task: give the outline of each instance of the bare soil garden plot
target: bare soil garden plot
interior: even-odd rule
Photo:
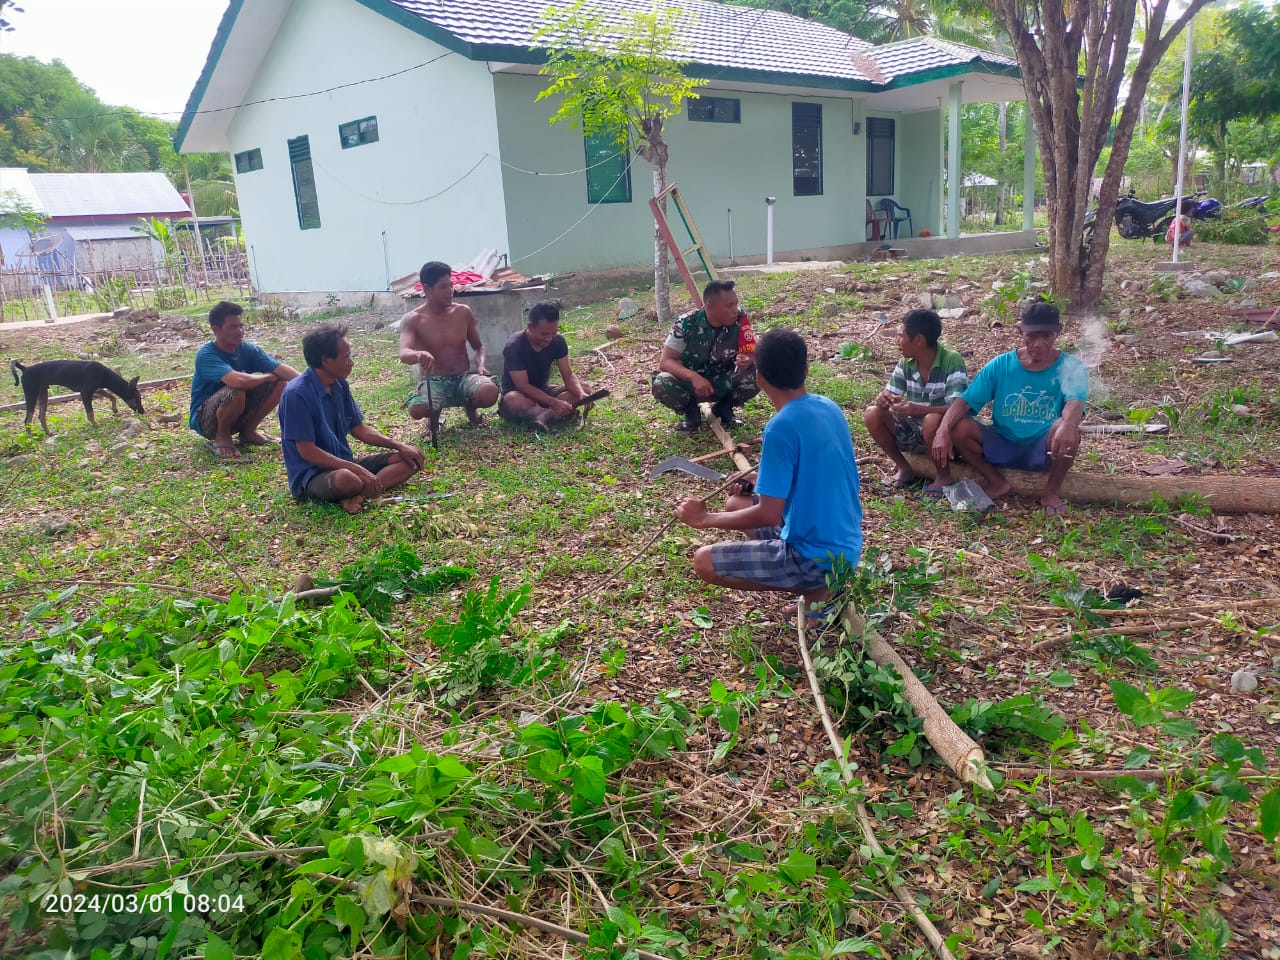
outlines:
[[[647,392],[664,333],[644,310],[609,344],[610,303],[569,308],[563,324],[580,377],[614,392],[583,430],[540,438],[496,425],[474,432],[453,416],[405,501],[353,516],[289,501],[277,453],[254,451],[240,467],[216,466],[186,426],[183,386],[144,396],[151,427],[128,432],[108,412],[90,429],[78,404],[51,408],[52,440],[20,431],[20,413],[0,422],[0,603],[11,628],[0,655],[1,758],[19,783],[20,756],[38,753],[19,714],[53,721],[35,693],[15,699],[15,652],[33,645],[93,648],[74,625],[93,617],[99,645],[125,644],[113,631],[171,600],[286,593],[300,575],[320,580],[401,543],[434,568],[457,563],[475,576],[392,602],[352,667],[289,710],[352,718],[361,759],[398,783],[411,749],[458,757],[474,776],[410,830],[374,816],[357,826],[337,822],[367,784],[327,793],[349,762],[334,745],[294,758],[315,768],[298,814],[252,822],[248,788],[224,783],[231,820],[215,818],[227,852],[325,846],[310,829],[410,838],[467,823],[472,839],[400,841],[389,870],[412,848],[420,859],[380,913],[356,892],[315,882],[317,900],[289,914],[290,865],[327,854],[270,853],[233,870],[229,887],[278,898],[247,915],[184,920],[174,948],[195,955],[211,931],[243,953],[290,923],[310,937],[344,895],[386,926],[378,945],[471,941],[478,955],[563,956],[561,938],[427,905],[424,895],[493,904],[604,937],[607,917],[628,932],[624,907],[641,922],[630,941],[661,956],[806,957],[845,951],[903,958],[931,953],[889,894],[884,871],[897,870],[961,956],[1280,956],[1280,861],[1259,832],[1259,797],[1276,788],[1280,718],[1280,539],[1272,516],[1208,514],[1194,502],[1124,508],[1075,504],[1067,519],[1050,520],[1016,497],[983,524],[879,485],[885,466],[876,458],[862,468],[869,573],[858,588],[882,631],[983,744],[1003,783],[994,795],[963,788],[918,741],[881,676],[855,665],[830,638],[819,655],[879,836],[896,861],[868,865],[804,682],[794,632],[776,601],[709,589],[692,580],[688,557],[705,535],[675,525],[616,579],[603,582],[669,519],[679,497],[708,491],[691,477],[645,478],[656,461],[715,449],[709,432],[685,438]],[[1080,469],[1101,474],[1169,470],[1190,474],[1280,477],[1280,342],[1228,346],[1175,333],[1244,329],[1227,303],[1280,304],[1274,249],[1193,247],[1196,262],[1252,284],[1211,301],[1180,296],[1150,271],[1162,248],[1116,241],[1106,313],[1070,324],[1066,343],[1102,351],[1087,423],[1168,423],[1167,434],[1089,436]],[[953,298],[943,336],[976,367],[1014,343],[1013,316],[992,283],[1031,293],[1044,271],[1032,255],[852,266],[835,273],[743,278],[738,292],[759,327],[794,325],[811,343],[812,385],[848,410],[860,458],[875,453],[858,418],[897,360],[891,327],[921,293]],[[122,791],[96,833],[71,797],[0,794],[4,816],[33,825],[0,837],[4,873],[30,874],[30,845],[80,851],[80,867],[114,865],[191,841],[164,818],[180,806],[198,838],[214,824],[194,797],[138,811],[137,793]],[[167,315],[145,329],[73,327],[0,332],[0,351],[25,362],[86,353],[145,381],[188,373],[202,324]],[[598,802],[591,776],[519,808],[536,785],[528,731],[557,712],[587,717],[581,730],[621,730],[605,702],[648,709]],[[500,594],[531,588],[500,646],[541,650],[547,669],[465,690],[435,625],[456,621],[467,589],[484,594],[492,577]],[[401,407],[408,383],[382,316],[351,314],[354,391],[373,424],[428,447]],[[160,917],[113,918],[104,930],[66,919],[12,922],[32,886],[2,885],[15,950],[57,945],[60,926],[78,955],[118,934],[165,937]],[[1225,734],[1262,753],[1235,767],[1247,798],[1161,834],[1170,795],[1218,796],[1188,772],[1224,764]],[[265,697],[278,705],[314,656],[286,622],[250,661]],[[1172,734],[1124,715],[1119,688],[1194,693],[1163,703]],[[251,338],[289,359],[310,320],[248,317]],[[1139,804],[1109,777],[1128,764],[1162,794]],[[264,757],[261,777],[300,791],[297,771]],[[1142,591],[1128,609],[1107,609],[1098,598],[1121,586]],[[310,611],[333,637],[362,617]],[[769,413],[754,402],[738,439],[757,436]],[[328,864],[320,873],[368,879],[373,869]],[[219,632],[249,629],[227,612],[208,615]],[[78,582],[79,590],[32,617],[32,607]],[[349,953],[350,917],[334,934]],[[1232,363],[1194,363],[1216,349]],[[642,749],[671,736],[665,757]]]

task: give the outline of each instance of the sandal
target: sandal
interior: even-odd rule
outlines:
[[[208,441],[205,446],[213,456],[220,462],[224,463],[239,462],[241,459],[241,454],[236,448],[234,444],[222,444]]]
[[[921,498],[926,500],[933,499],[938,500],[945,499],[946,494],[943,488],[939,487],[925,486],[920,493]]]
[[[257,434],[256,437],[244,438],[240,439],[240,446],[244,447],[259,446],[274,446],[279,444],[278,440],[266,434]]]

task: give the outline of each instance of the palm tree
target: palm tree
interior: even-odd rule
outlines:
[[[222,153],[201,153],[165,156],[163,164],[164,172],[179,190],[186,190],[197,214],[201,216],[238,216],[238,200],[235,189],[229,155]]]
[[[36,138],[36,151],[56,169],[77,172],[106,172],[146,170],[148,158],[146,152],[129,134],[123,123],[91,94],[85,93],[65,99],[41,129]]]

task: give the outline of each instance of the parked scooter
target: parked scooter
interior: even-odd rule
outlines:
[[[1121,237],[1128,239],[1144,239],[1151,236],[1156,243],[1162,242],[1166,232],[1174,217],[1174,211],[1178,206],[1178,198],[1168,197],[1149,203],[1138,200],[1132,188],[1128,194],[1119,198],[1115,214],[1115,226]],[[1206,215],[1197,215],[1197,208],[1205,196],[1204,190],[1182,197],[1181,213],[1193,219],[1207,219]],[[1095,227],[1096,209],[1087,213],[1083,231],[1085,244],[1090,245]],[[1220,206],[1217,200],[1211,202]]]

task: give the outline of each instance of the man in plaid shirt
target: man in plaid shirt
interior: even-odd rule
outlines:
[[[894,488],[904,488],[916,482],[916,476],[903,453],[927,453],[928,442],[950,403],[962,395],[970,381],[963,356],[940,345],[941,319],[933,310],[915,309],[907,314],[899,327],[897,343],[902,356],[884,389],[864,413],[863,421],[872,437],[898,468],[888,485]]]

